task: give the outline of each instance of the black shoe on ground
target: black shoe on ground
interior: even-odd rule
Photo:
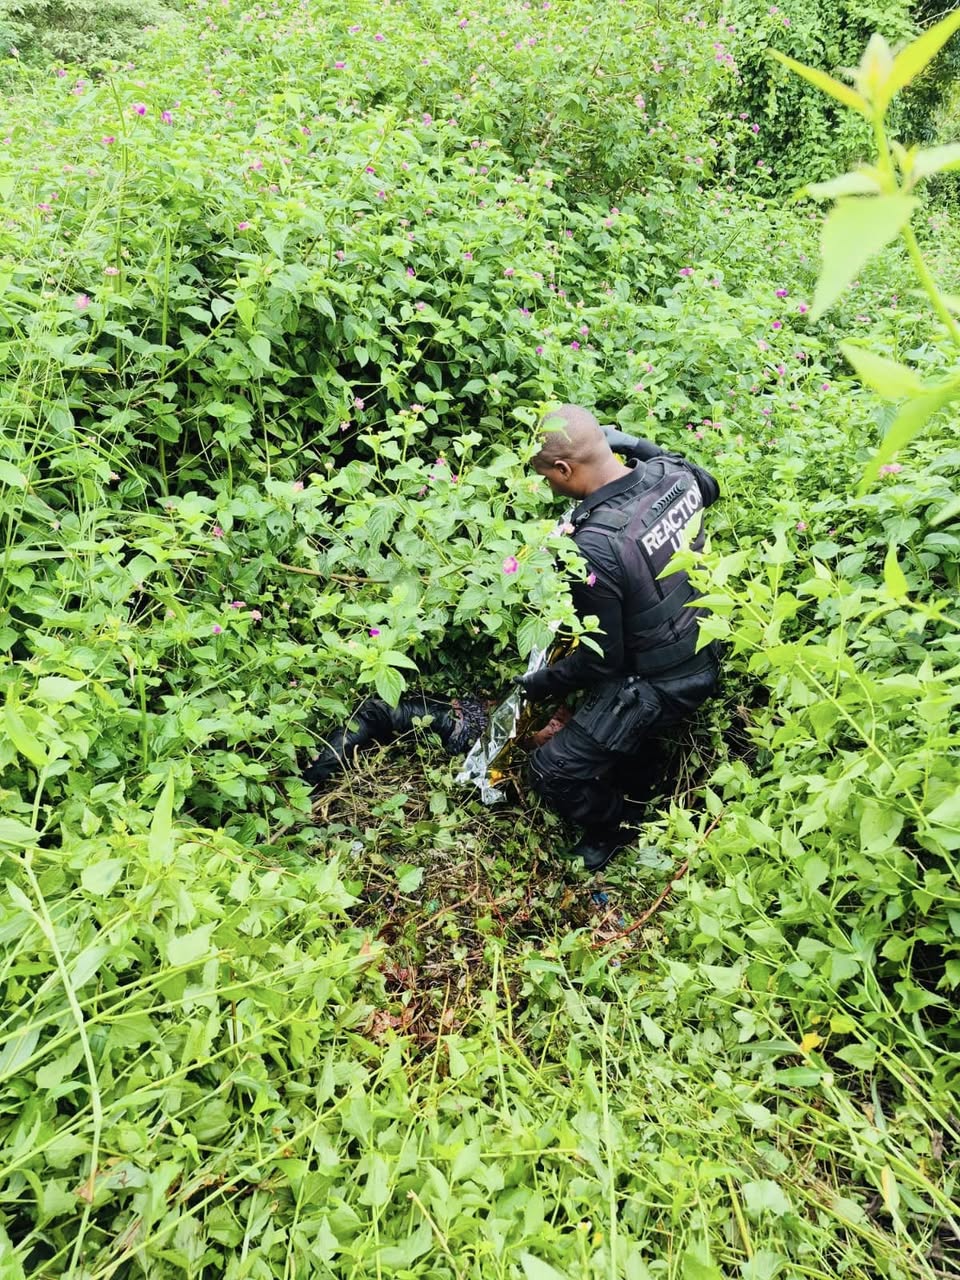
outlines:
[[[608,827],[587,828],[583,836],[572,851],[572,857],[582,857],[585,870],[590,871],[599,871],[609,863],[615,855],[629,844],[629,833],[618,826],[614,828]]]

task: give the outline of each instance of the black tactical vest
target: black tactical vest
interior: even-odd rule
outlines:
[[[706,538],[702,525],[703,498],[695,477],[686,467],[665,455],[640,464],[644,472],[627,505],[616,507],[599,506],[589,511],[577,526],[607,537],[620,568],[624,596],[623,621],[628,670],[644,675],[660,674],[693,658],[699,630],[698,619],[705,612],[688,606],[698,596],[683,570],[659,577],[682,542],[684,533],[693,520],[701,524],[688,545],[699,552]]]

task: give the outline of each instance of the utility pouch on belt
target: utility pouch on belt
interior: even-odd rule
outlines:
[[[648,682],[637,675],[603,683],[588,694],[575,713],[573,721],[599,745],[606,750],[629,753],[639,746],[649,727],[660,717],[661,707],[656,692]]]

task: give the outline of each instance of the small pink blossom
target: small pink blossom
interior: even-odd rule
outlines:
[[[223,537],[223,529],[218,525],[214,525],[211,531],[212,535],[215,539],[219,539]]]
[[[894,462],[892,463],[882,465],[879,469],[880,475],[892,475],[897,474],[903,470],[902,464]]]
[[[119,275],[119,268],[111,265],[104,268],[104,274],[110,276],[114,276]]]
[[[242,600],[232,600],[229,605],[230,608],[236,610],[241,609],[246,607],[246,602]]]
[[[172,113],[168,110],[164,110],[161,114],[161,122],[166,125],[171,125],[173,122],[173,118]]]
[[[796,526],[797,532],[802,532],[806,531],[808,526],[806,522],[801,520],[797,522]]]
[[[772,323],[771,328],[775,331],[779,331],[782,327],[782,321],[776,320]]]
[[[90,306],[90,297],[84,293],[77,296],[74,304],[77,310],[84,311]]]
[[[257,609],[253,609],[250,613],[250,617],[255,621],[259,621],[262,620],[262,612]]]
[[[370,637],[378,637],[381,633],[380,628],[372,627],[368,629],[368,633]]]
[[[215,623],[212,627],[212,633],[215,635],[219,635],[222,633],[223,629],[221,625]]]
[[[679,269],[679,275],[682,277],[688,277],[693,275],[693,268],[689,266]]]
[[[114,144],[116,140],[115,135],[106,135],[101,138],[101,143],[108,146]]]
[[[346,62],[339,60],[334,62],[334,69],[346,69]]]
[[[374,41],[380,43],[384,42],[386,38],[383,34],[378,32],[373,37]]]
[[[570,343],[570,348],[575,351],[578,351],[580,348],[580,342],[575,340]]]
[[[775,296],[778,298],[784,298],[788,296],[788,290],[784,288],[780,288],[775,291]]]
[[[503,273],[505,277],[512,277],[515,273],[515,269],[512,267],[505,268]]]
[[[820,390],[825,392],[831,390],[831,385],[828,381],[821,384]]]
[[[361,411],[364,409],[365,402],[363,398],[359,397],[355,397],[354,402],[354,406],[356,410]]]
[[[237,230],[242,232],[248,230],[252,224],[248,221],[244,220],[237,224]]]
[[[801,314],[805,314],[809,309],[808,304],[802,302],[798,304],[797,311]]]
[[[597,581],[597,577],[596,573],[591,571],[588,575],[586,579],[586,585],[593,587]]]
[[[304,487],[304,483],[302,480],[298,480],[293,483],[292,487],[294,492],[299,492],[303,491]]]
[[[133,112],[142,117],[146,114],[147,110],[146,104],[140,103],[134,103],[131,108]]]
[[[502,563],[502,570],[504,574],[513,574],[517,572],[519,568],[519,562],[516,557],[511,555],[506,557]]]

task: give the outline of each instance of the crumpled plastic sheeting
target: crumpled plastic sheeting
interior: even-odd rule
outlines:
[[[486,729],[470,749],[456,780],[461,785],[474,785],[479,789],[482,802],[488,806],[499,803],[506,799],[505,793],[495,786],[490,775],[495,762],[510,742],[516,737],[519,721],[524,708],[524,698],[521,689],[514,689],[490,714]],[[533,649],[528,658],[527,674],[540,669],[547,664],[548,649]]]

